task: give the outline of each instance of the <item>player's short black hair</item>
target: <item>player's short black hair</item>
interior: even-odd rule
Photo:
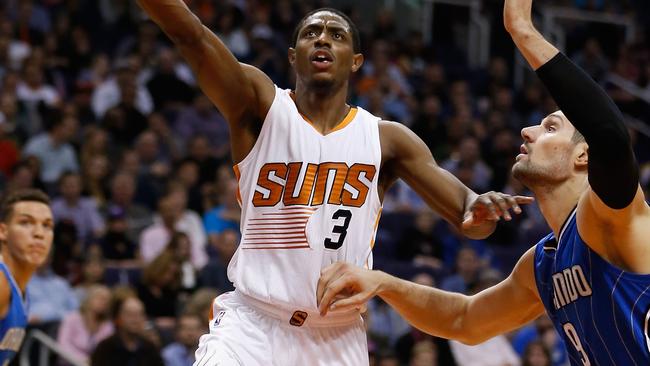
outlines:
[[[348,24],[352,33],[353,49],[355,53],[361,53],[361,44],[359,31],[355,23],[343,12],[333,8],[325,7],[323,8],[319,8],[309,12],[299,21],[294,30],[292,38],[292,42],[291,47],[295,47],[296,45],[300,29],[304,26],[306,19],[315,14],[319,12],[330,12],[335,14],[339,16],[345,20]]]
[[[50,206],[50,197],[42,191],[37,189],[29,189],[21,189],[10,192],[4,197],[0,206],[0,221],[7,222],[13,213],[13,208],[16,203],[23,202],[39,202]]]

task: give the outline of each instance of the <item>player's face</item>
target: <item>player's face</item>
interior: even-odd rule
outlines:
[[[513,169],[514,177],[530,188],[553,186],[562,183],[573,175],[575,167],[575,160],[579,152],[576,143],[572,139],[575,128],[571,125],[562,112],[557,111],[544,118],[539,125],[523,128],[521,134],[525,142],[521,145],[521,152],[517,157]]]
[[[2,251],[4,255],[10,255],[15,262],[34,268],[41,266],[46,261],[52,244],[54,223],[52,213],[50,207],[44,203],[31,201],[24,201],[13,204],[13,209],[11,215],[7,218],[7,222],[0,223],[0,239],[4,242]]]
[[[352,30],[349,24],[339,15],[326,11],[321,11],[312,15],[305,20],[303,25],[299,30],[295,48],[289,49],[289,60],[296,72],[297,78],[308,86],[316,88],[329,88],[347,80],[351,72],[355,72],[360,68],[363,61],[363,55],[354,53]]]

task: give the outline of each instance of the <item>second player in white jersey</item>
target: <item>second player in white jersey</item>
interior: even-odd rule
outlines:
[[[238,291],[262,301],[317,312],[315,292],[321,268],[338,261],[344,261],[360,266],[372,267],[371,251],[381,210],[377,184],[381,159],[378,124],[380,119],[359,107],[353,107],[336,128],[326,135],[321,134],[298,111],[290,91],[276,88],[276,94],[256,143],[249,155],[234,168],[238,176],[242,212],[240,245],[229,266],[229,277]]]

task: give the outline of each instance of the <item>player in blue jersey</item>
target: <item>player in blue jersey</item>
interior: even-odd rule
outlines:
[[[9,193],[4,199],[0,207],[0,250],[2,257],[0,264],[0,365],[8,365],[21,346],[27,324],[27,313],[23,296],[27,284],[32,275],[47,259],[53,239],[53,228],[54,224],[48,196],[39,190],[25,189]]]
[[[532,0],[505,0],[504,23],[514,42],[551,93],[561,110],[544,118],[540,125],[522,129],[523,144],[512,173],[533,191],[545,218],[553,232],[524,254],[509,277],[499,284],[473,296],[445,292],[400,280],[383,273],[356,268],[343,264],[334,264],[323,271],[317,294],[321,311],[359,306],[373,295],[378,295],[400,312],[413,325],[431,334],[474,344],[519,327],[538,317],[546,310],[567,345],[572,365],[650,365],[650,211],[639,183],[639,175],[629,136],[620,112],[601,88],[553,46],[534,28],[531,17]]]

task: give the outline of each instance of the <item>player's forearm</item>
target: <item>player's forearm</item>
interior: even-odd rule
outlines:
[[[638,185],[638,170],[627,130],[620,112],[613,102],[602,89],[583,71],[562,54],[535,29],[530,18],[530,10],[522,6],[523,2],[508,0],[505,6],[504,23],[517,47],[531,66],[535,70],[566,117],[584,137],[589,147],[589,179],[591,187],[604,203],[613,208],[618,209],[626,207],[634,199]]]
[[[463,328],[464,318],[469,302],[469,297],[461,294],[448,292],[402,280],[381,272],[376,272],[381,278],[378,295],[392,307],[413,326],[429,334],[440,337],[457,340],[467,343],[475,343],[473,337]]]
[[[179,44],[189,44],[198,42],[202,37],[204,30],[200,21],[190,10],[182,0],[136,0],[140,6],[174,43]]]
[[[587,74],[562,54],[559,54],[536,70],[537,74],[544,83],[558,105],[569,120],[584,137],[589,147],[589,158],[588,171],[590,184],[593,190],[607,206],[616,209],[627,207],[635,197],[639,179],[636,161],[628,132],[619,109],[600,86]]]

